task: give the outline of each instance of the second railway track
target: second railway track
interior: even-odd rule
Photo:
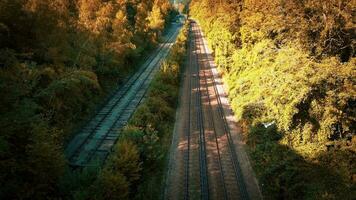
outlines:
[[[72,166],[86,166],[97,160],[98,162],[102,162],[107,156],[117,139],[119,134],[118,129],[124,126],[132,114],[135,109],[144,97],[146,91],[153,77],[154,72],[158,69],[158,66],[161,61],[168,53],[179,31],[179,27],[173,27],[166,41],[162,44],[159,47],[155,54],[150,57],[143,67],[140,68],[138,72],[131,76],[129,80],[117,91],[113,94],[111,98],[107,103],[94,117],[73,139],[68,145],[66,152],[67,158]]]

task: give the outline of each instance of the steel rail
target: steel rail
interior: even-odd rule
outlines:
[[[129,119],[133,113],[133,112],[143,98],[145,94],[150,81],[153,78],[152,73],[157,69],[156,65],[151,68],[152,69],[148,68],[139,76],[143,75],[144,77],[140,84],[139,85],[136,91],[136,94],[143,92],[142,96],[132,96],[129,100],[124,103],[124,109],[120,110],[120,114],[117,114],[116,118],[110,127],[105,133],[103,136],[95,146],[95,147],[88,155],[85,162],[90,162],[96,153],[101,152],[105,154],[104,159],[104,161],[107,157],[107,156],[110,151],[106,150],[99,150],[99,149],[105,140],[113,141],[113,144],[115,144],[117,140],[117,136],[114,140],[112,139],[107,139],[109,134],[112,132],[116,132],[118,131],[113,129],[117,127],[117,122],[121,122],[122,124],[120,125],[124,125],[124,124],[123,120],[122,120],[118,120],[123,116],[124,111],[128,111],[129,115],[127,119],[124,120],[125,121],[129,120]],[[160,57],[155,57],[154,59],[158,59],[157,63],[159,63],[163,57],[164,57],[168,54],[169,50],[168,48],[167,51],[157,55]],[[131,107],[126,107],[132,102],[137,103],[130,109],[126,109]],[[171,41],[177,34],[177,30],[170,38]]]
[[[228,193],[226,187],[225,176],[221,161],[221,153],[217,137],[216,125],[215,124],[213,114],[211,102],[211,98],[209,93],[209,89],[207,77],[206,73],[203,69],[203,73],[204,80],[203,78],[205,85],[206,93],[205,95],[208,100],[209,105],[208,107],[208,111],[207,115],[209,116],[209,123],[212,124],[213,129],[214,133],[215,145],[216,143],[218,158],[218,165],[220,172],[220,177],[222,181],[223,185],[224,197],[222,198],[227,199],[228,199]],[[202,51],[200,47],[199,50],[198,59],[199,61],[199,58],[202,58],[201,53],[202,55]],[[198,34],[198,35],[201,39],[202,37],[202,36],[199,31]],[[202,43],[199,40],[198,44],[201,46]],[[205,66],[205,64],[201,64],[204,66]],[[206,67],[202,68],[205,69],[206,69]]]
[[[152,67],[147,73],[147,74],[136,92],[136,94],[143,92],[142,96],[134,96],[128,101],[126,101],[125,105],[125,109],[121,110],[120,114],[118,114],[116,119],[115,121],[109,129],[104,136],[96,146],[94,152],[93,150],[92,154],[95,154],[101,146],[106,139],[110,132],[115,131],[116,125],[117,127],[116,122],[123,122],[123,120],[119,120],[122,116],[123,113],[131,113],[128,119],[126,120],[130,120],[129,119],[133,113],[133,112],[140,103],[144,97],[147,91],[147,88],[150,82],[153,77],[152,75],[156,70],[157,72],[157,67]],[[160,63],[161,59],[165,57],[169,53],[169,49],[167,49],[167,52],[163,52],[159,57],[157,64]],[[133,108],[127,107],[131,102],[132,102],[136,103],[134,104]],[[175,32],[171,38],[171,39],[175,37],[176,36],[178,32]],[[115,144],[117,141],[117,137],[114,142]],[[87,160],[88,163],[92,157]]]
[[[139,71],[132,75],[126,84],[119,89],[118,90],[111,98],[108,102],[101,110],[101,111],[105,110],[103,111],[105,112],[98,112],[93,119],[94,121],[97,116],[99,116],[99,120],[96,121],[94,127],[90,127],[90,124],[93,121],[90,121],[88,125],[89,127],[84,127],[84,130],[89,129],[89,133],[86,137],[76,149],[68,156],[70,161],[73,161],[74,156],[75,156],[81,151],[83,147],[94,134],[95,132],[109,115],[111,112],[117,105],[120,101],[139,78],[146,72],[147,68],[155,59],[162,51],[162,50],[167,43],[167,42],[171,40],[175,34],[176,30],[177,29],[174,29],[170,31],[170,35],[165,42],[166,43],[161,44],[159,48],[155,51],[156,53],[157,54],[152,54],[149,58],[149,60],[145,62],[144,66],[141,67]],[[113,100],[114,101],[113,103],[109,102]]]
[[[185,168],[185,175],[184,200],[188,200],[189,198],[189,173],[190,167],[189,169],[190,155],[190,147],[191,143],[190,138],[190,130],[191,132],[190,126],[191,122],[190,124],[191,116],[190,118],[191,113],[190,109],[191,105],[191,101],[192,83],[192,77],[191,73],[192,59],[192,41],[190,40],[189,45],[189,51],[188,49],[189,55],[189,64],[187,67],[187,73],[189,77],[188,92],[188,106],[189,104],[188,111],[188,116],[186,124],[187,126],[187,130],[185,131],[187,140],[187,148],[186,152],[184,156]],[[189,28],[189,32],[191,33],[191,25]],[[191,34],[189,38],[189,40],[191,38]]]
[[[235,175],[238,182],[241,196],[242,199],[246,200],[250,199],[249,198],[244,180],[241,170],[238,158],[237,157],[236,153],[232,139],[231,132],[223,110],[223,107],[221,102],[220,95],[218,91],[214,75],[212,75],[213,84],[214,92],[216,95],[218,103],[218,109],[220,117],[223,119],[224,123],[223,123],[225,131],[226,137],[227,135],[229,149],[231,157],[231,160],[235,170]],[[207,53],[207,50],[205,45],[203,44],[205,52],[206,59],[209,60]],[[210,62],[208,62],[209,67],[211,71],[212,69]],[[199,28],[199,32],[201,33],[201,31]]]
[[[124,106],[125,108],[121,110],[114,121],[115,121],[104,135],[100,141],[94,146],[96,146],[92,152],[88,155],[86,162],[90,162],[90,161],[94,156],[96,152],[102,152],[106,153],[104,160],[105,160],[109,152],[110,151],[100,150],[99,149],[105,140],[109,140],[112,141],[112,139],[107,139],[109,134],[112,132],[116,132],[115,128],[117,128],[117,122],[121,123],[122,126],[124,121],[128,121],[131,117],[133,113],[133,112],[140,103],[145,96],[146,92],[147,92],[148,86],[153,78],[153,73],[158,70],[157,65],[154,65],[150,70],[149,68],[141,75],[145,76],[141,83],[137,89],[135,95],[132,96],[129,100],[130,101],[126,101]],[[159,55],[157,64],[159,64],[162,60],[162,58],[166,57],[169,52],[169,47],[168,49]],[[179,32],[176,30],[170,38],[171,42],[173,42],[173,40],[177,35]],[[123,120],[120,120],[124,113],[129,113],[127,118]],[[118,138],[116,137],[114,141],[114,145],[116,143]],[[142,96],[136,96],[141,92],[142,92]],[[170,45],[170,43],[166,43],[165,45]],[[129,104],[133,102],[133,104]]]
[[[94,118],[98,116],[97,113],[101,111],[118,92],[123,89],[124,86],[129,82],[131,78],[144,68],[143,65],[144,64],[148,61],[147,60],[157,54],[158,48],[155,48],[154,51],[150,52],[147,52],[149,53],[142,56],[145,56],[141,59],[146,61],[146,62],[142,63],[138,63],[137,65],[140,66],[137,70],[136,72],[132,72],[126,77],[122,81],[118,81],[118,86],[111,91],[105,98],[94,110],[93,114],[90,115],[89,119],[85,120],[82,124],[74,133],[76,133],[72,139],[84,129],[88,124],[94,120]]]
[[[199,132],[199,148],[200,174],[201,199],[205,200],[209,199],[209,186],[207,170],[206,151],[205,136],[203,116],[201,100],[200,79],[200,70],[197,58],[196,56],[195,63],[196,61],[197,79],[197,89],[196,102],[198,112],[197,113],[197,124]],[[195,45],[193,46],[196,46],[196,32],[194,29],[193,32]]]

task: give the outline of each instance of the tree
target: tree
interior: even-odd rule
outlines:
[[[94,187],[95,189],[95,194],[94,192],[95,199],[99,199],[108,200],[112,199],[115,200],[122,200],[129,199],[129,183],[126,178],[122,173],[116,171],[108,170],[104,170],[99,174],[99,178],[96,183]]]
[[[126,178],[129,183],[133,183],[139,179],[141,170],[140,155],[136,145],[131,141],[129,140],[120,140],[116,146],[113,156],[110,157],[110,164],[108,164],[108,166],[110,170],[119,172],[126,177]]]
[[[149,24],[149,28],[151,29],[159,32],[159,31],[163,30],[164,26],[164,18],[161,12],[161,9],[158,3],[160,2],[157,0],[156,0],[153,5],[152,10],[149,15],[148,18]]]

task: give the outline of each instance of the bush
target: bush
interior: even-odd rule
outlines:
[[[110,157],[109,161],[106,165],[107,170],[114,172],[120,172],[126,179],[129,183],[133,183],[137,181],[140,177],[141,165],[139,156],[140,156],[137,146],[131,141],[129,140],[120,140],[115,146],[114,152]]]
[[[126,178],[122,173],[116,171],[106,170],[104,169],[99,175],[99,177],[95,185],[94,189],[95,193],[93,193],[95,199],[112,200],[110,199],[117,200],[122,200],[129,199],[129,183]]]

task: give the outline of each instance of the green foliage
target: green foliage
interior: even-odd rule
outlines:
[[[140,174],[134,177],[140,177],[139,184],[134,184],[136,180],[128,178],[131,191],[139,191],[135,194],[131,193],[131,197],[137,199],[159,199],[162,190],[165,167],[166,156],[170,143],[170,138],[175,118],[175,110],[178,96],[180,72],[181,67],[184,61],[186,43],[187,25],[179,34],[177,42],[173,46],[167,60],[161,65],[161,69],[152,82],[145,101],[140,105],[134,114],[129,123],[121,132],[121,138],[119,139],[118,148],[122,145],[136,145],[140,156],[140,162],[133,163],[126,161],[134,156],[126,157],[125,154],[129,155],[127,150],[126,153],[118,151],[111,156],[111,160],[119,159],[121,162],[109,162],[108,166],[119,166],[124,165],[121,170],[117,170],[124,174],[128,174],[121,171],[129,170],[142,169],[142,171],[135,170]]]
[[[344,64],[335,59],[331,58],[320,63],[311,61],[306,54],[291,46],[285,47],[277,51],[274,50],[272,41],[265,40],[255,44],[252,48],[243,48],[235,52],[232,58],[232,63],[234,67],[226,74],[225,78],[229,87],[229,94],[232,99],[232,105],[239,119],[246,119],[246,112],[251,113],[248,118],[253,124],[253,117],[258,121],[276,121],[281,131],[289,131],[295,129],[302,130],[300,137],[295,136],[295,143],[322,142],[326,142],[331,135],[330,128],[332,124],[341,123],[347,133],[352,130],[353,118],[349,109],[355,92],[354,88],[350,87],[352,84],[352,62]],[[245,109],[258,104],[261,110],[257,112]],[[310,133],[310,129],[303,132],[304,126],[310,125],[314,133]],[[315,134],[315,138],[312,136],[304,134]]]
[[[129,199],[130,187],[136,184],[140,177],[141,165],[139,157],[139,152],[136,145],[132,142],[128,140],[120,140],[116,145],[114,151],[105,165],[98,175],[96,180],[93,185],[92,185],[82,192],[84,194],[88,193],[95,197],[95,199]],[[90,199],[93,197],[87,196],[82,199]]]
[[[270,137],[263,128],[251,129],[261,123],[274,122],[278,138],[270,143],[268,138],[261,140],[249,143],[253,152],[252,159],[259,174],[260,181],[267,185],[267,179],[276,178],[270,185],[262,187],[267,198],[299,199],[304,198],[316,199],[313,197],[333,198],[346,194],[355,181],[352,160],[356,151],[355,140],[355,98],[356,94],[355,81],[355,44],[354,23],[351,19],[354,2],[337,0],[328,1],[310,0],[300,1],[248,0],[232,1],[203,0],[191,2],[191,13],[199,22],[203,29],[227,87],[233,110],[244,127],[246,139]],[[336,180],[316,173],[319,169],[331,174],[335,172]],[[329,190],[328,185],[339,184],[346,189],[337,191]],[[311,182],[314,184],[305,184],[308,180],[303,174],[322,177]],[[317,181],[323,182],[318,188]],[[283,161],[275,167],[277,161]],[[294,164],[301,168],[293,168]],[[309,163],[320,163],[315,165]]]
[[[5,199],[34,198],[40,199],[54,196],[57,189],[57,185],[60,176],[63,172],[63,168],[65,164],[61,146],[57,144],[60,139],[60,133],[58,130],[49,128],[47,124],[43,123],[38,119],[30,118],[23,121],[18,121],[19,124],[11,123],[14,127],[10,132],[6,132],[3,136],[6,140],[2,142],[6,150],[1,152],[1,176],[0,174],[1,180],[7,181],[1,183],[1,188],[0,197]],[[22,111],[18,109],[18,113],[13,113],[14,117],[30,115],[31,118],[31,113],[19,113]],[[30,132],[26,132],[27,129],[32,131]],[[24,109],[23,105],[20,109]],[[32,107],[31,103],[29,106]]]
[[[120,171],[127,179],[131,184],[139,179],[139,173],[141,169],[139,158],[139,152],[136,146],[132,141],[126,140],[120,140],[116,146],[116,149],[114,149],[114,154],[110,158],[109,162],[107,165],[110,170],[115,171]]]
[[[107,200],[111,199],[116,200],[123,200],[128,199],[129,193],[129,182],[127,181],[125,176],[119,172],[115,171],[107,170],[103,170],[99,176],[95,188],[94,199],[100,199]],[[90,196],[89,199],[91,198]]]
[[[65,162],[62,154],[62,148],[78,127],[90,117],[98,103],[108,95],[110,90],[123,80],[130,73],[134,71],[139,59],[156,45],[157,38],[153,36],[157,31],[162,31],[164,27],[156,27],[160,30],[154,30],[149,28],[148,18],[151,13],[159,14],[160,22],[164,24],[171,17],[172,7],[167,0],[154,1],[78,0],[1,0],[0,5],[0,91],[2,95],[0,101],[0,188],[0,199],[35,199],[58,198],[62,195],[68,198],[83,199],[89,199],[93,197],[86,187],[75,185],[68,187],[70,191],[64,191],[58,183],[65,170]],[[103,173],[103,177],[98,185],[113,181],[118,185],[124,185],[132,179],[128,177],[110,177]],[[125,197],[124,188],[122,197],[117,190],[104,198],[118,198]],[[82,175],[72,175],[80,180]],[[88,178],[88,182],[94,179]]]
[[[102,169],[100,169],[94,166],[85,168],[81,171],[68,171],[61,180],[60,189],[62,196],[68,199],[156,199],[160,197],[165,169],[165,159],[170,143],[170,139],[172,128],[174,123],[175,109],[177,101],[179,86],[179,76],[181,65],[183,64],[185,51],[186,40],[181,38],[187,38],[182,34],[187,34],[187,26],[179,35],[180,40],[174,45],[170,54],[151,84],[145,101],[140,105],[129,122],[130,123],[119,132],[121,136],[109,156]],[[173,56],[177,49],[181,49],[178,55]]]
[[[315,160],[314,162],[308,162],[296,152],[287,146],[280,144],[280,140],[284,135],[278,131],[276,126],[271,126],[267,128],[260,124],[250,128],[247,141],[249,146],[251,158],[254,160],[255,165],[254,167],[259,178],[260,183],[266,199],[351,199],[355,195],[353,186],[347,184],[348,180],[345,177],[343,171],[334,171],[332,166],[328,166],[322,165]],[[353,156],[351,152],[343,151],[338,151],[340,157],[343,156],[347,162],[351,161]],[[329,158],[332,163],[330,156],[320,155],[319,160],[326,159],[322,156]]]
[[[84,168],[80,170],[74,170],[66,169],[65,173],[63,175],[60,180],[59,189],[64,200],[65,199],[90,199],[91,195],[92,195],[91,190],[88,190],[88,188],[91,188],[93,184],[97,179],[100,169],[95,165],[91,166],[89,166]]]
[[[88,115],[92,110],[94,106],[94,101],[88,103],[87,101],[90,99],[94,100],[99,96],[101,92],[101,88],[99,84],[95,74],[89,71],[81,71],[77,70],[64,75],[63,77],[53,81],[45,88],[40,91],[40,93],[35,95],[35,97],[42,106],[43,113],[44,113],[46,118],[50,123],[55,124],[60,127],[64,127],[71,123],[71,121],[80,119],[84,115]],[[77,94],[73,95],[68,96],[68,94]]]

